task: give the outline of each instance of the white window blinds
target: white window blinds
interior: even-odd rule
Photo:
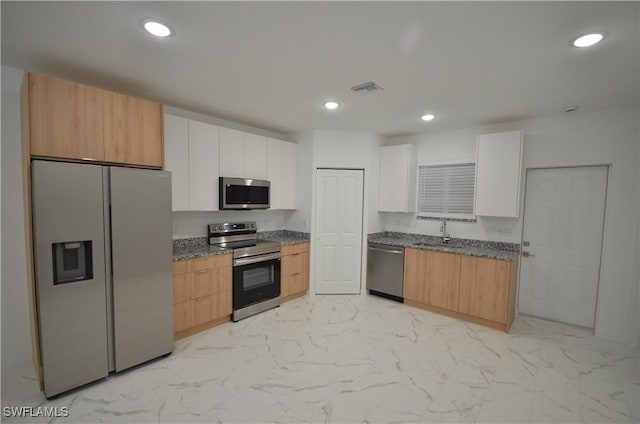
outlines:
[[[475,178],[475,163],[465,163],[463,164],[425,165],[419,166],[418,194],[418,216],[429,217],[457,216],[464,217],[473,217]]]

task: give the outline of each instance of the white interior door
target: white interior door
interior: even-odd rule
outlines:
[[[526,193],[519,298],[519,312],[560,322],[594,328],[603,234],[608,168],[604,166],[591,167],[561,168],[531,170],[527,172]]]
[[[315,273],[315,289],[317,294],[359,294],[361,285],[362,235],[363,195],[363,170],[318,169],[317,174]]]

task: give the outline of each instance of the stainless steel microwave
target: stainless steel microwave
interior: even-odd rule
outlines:
[[[270,182],[266,180],[238,178],[224,177],[219,177],[219,210],[226,210],[261,209],[266,209],[270,207]]]

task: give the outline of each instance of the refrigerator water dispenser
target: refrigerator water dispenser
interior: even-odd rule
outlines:
[[[52,243],[54,285],[89,280],[93,279],[92,242],[91,239],[86,241],[80,241]]]

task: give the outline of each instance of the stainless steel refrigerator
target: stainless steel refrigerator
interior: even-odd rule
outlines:
[[[104,377],[111,371],[117,372],[171,352],[173,348],[172,228],[171,217],[171,191],[170,172],[46,161],[32,161],[32,202],[35,273],[40,345],[45,395],[50,397]]]

